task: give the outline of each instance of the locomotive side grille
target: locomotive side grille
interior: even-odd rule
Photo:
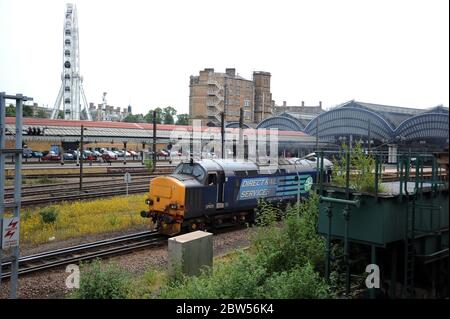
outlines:
[[[202,189],[200,188],[188,188],[186,191],[186,210],[188,211],[192,211],[197,210],[202,208]]]

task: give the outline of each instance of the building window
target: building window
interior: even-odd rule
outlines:
[[[250,100],[244,100],[244,106],[246,107],[250,107]]]

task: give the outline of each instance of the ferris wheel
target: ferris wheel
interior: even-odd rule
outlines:
[[[58,118],[59,109],[63,104],[64,119],[69,120],[79,120],[83,119],[92,120],[91,114],[89,112],[88,105],[82,84],[83,79],[80,73],[79,40],[77,13],[76,6],[72,4],[67,4],[64,22],[63,37],[63,71],[61,77],[62,83],[50,118],[54,119]],[[83,109],[82,111],[80,96],[83,100]]]

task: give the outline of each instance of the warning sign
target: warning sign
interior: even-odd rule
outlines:
[[[11,218],[3,218],[2,235],[2,249],[5,249],[18,246],[19,244],[19,217],[15,217]]]

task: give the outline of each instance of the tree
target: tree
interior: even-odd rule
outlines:
[[[189,123],[189,114],[179,114],[178,116],[177,114],[177,118],[176,125],[188,125]]]
[[[41,118],[47,118],[47,115],[45,111],[41,109],[39,109],[37,113],[36,117]]]
[[[163,115],[163,111],[161,108],[157,107],[154,111],[156,111],[156,122],[157,124],[161,124],[162,123]],[[153,123],[153,110],[151,110],[144,116],[145,122],[149,123]]]
[[[33,117],[33,110],[31,106],[27,105],[23,105],[23,116],[26,117]]]
[[[58,113],[58,119],[64,119],[64,111],[60,110]]]
[[[9,117],[15,117],[15,106],[12,104],[10,104],[6,109],[6,116]]]
[[[124,122],[141,123],[145,122],[144,117],[142,114],[128,114],[123,120]]]
[[[122,120],[125,122],[131,122],[136,123],[137,121],[137,115],[130,114],[126,114],[128,115]]]
[[[174,124],[174,117],[172,116],[176,115],[177,111],[172,107],[170,106],[163,108],[163,114],[164,124]]]

